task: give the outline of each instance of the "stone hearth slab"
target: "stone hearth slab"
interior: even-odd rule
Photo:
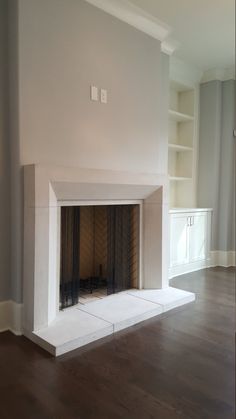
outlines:
[[[113,333],[113,326],[112,324],[77,309],[73,307],[59,313],[58,317],[56,319],[49,327],[34,333],[36,337],[35,341],[45,349],[54,355],[57,356],[72,350],[109,335]]]
[[[118,294],[112,295],[101,300],[84,305],[82,310],[85,312],[102,319],[107,322],[112,323],[114,328],[114,332],[118,331],[138,323],[152,317],[162,313],[163,310],[161,305],[143,299],[139,299],[132,295],[129,295],[126,291]],[[78,310],[81,311],[80,307]]]
[[[162,306],[164,312],[168,311],[175,308],[191,302],[195,300],[195,294],[193,293],[178,289],[171,287],[163,289],[149,290],[134,290],[128,291],[129,295],[135,296],[144,300],[147,301],[159,304]]]
[[[191,302],[195,300],[195,294],[170,287],[162,290],[130,290],[106,297],[100,300],[94,301],[84,305],[80,304],[59,313],[55,321],[46,328],[34,333],[28,337],[52,354],[58,356],[121,330],[158,315],[164,312]]]

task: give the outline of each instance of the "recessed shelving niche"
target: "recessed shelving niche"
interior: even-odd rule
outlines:
[[[196,112],[197,88],[194,86],[184,86],[172,81],[170,84],[169,105],[169,160],[170,198],[170,203],[171,207],[182,207],[186,206],[191,207],[195,205],[195,197],[196,193],[195,189],[196,167]]]

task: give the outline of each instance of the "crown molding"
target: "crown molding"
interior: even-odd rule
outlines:
[[[163,41],[161,44],[161,51],[166,54],[168,55],[172,55],[174,51],[175,50],[171,44],[171,43]]]
[[[84,0],[87,2],[124,22],[130,25],[154,38],[161,42],[162,51],[169,55],[173,53],[176,47],[175,42],[166,40],[172,31],[171,27],[165,23],[158,20],[158,19],[147,13],[142,9],[134,5],[127,0]]]
[[[205,83],[211,81],[217,80],[221,81],[225,81],[235,79],[235,68],[236,67],[232,66],[228,68],[216,68],[210,69],[204,72],[201,81],[201,83]]]
[[[176,41],[172,39],[169,38],[161,42],[161,50],[162,52],[167,54],[168,55],[172,55],[178,48],[180,44]]]

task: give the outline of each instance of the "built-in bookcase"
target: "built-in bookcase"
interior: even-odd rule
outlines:
[[[197,122],[197,89],[194,87],[185,86],[172,81],[170,84],[169,105],[169,160],[168,164],[169,168],[170,188],[170,207],[194,207],[196,204],[196,166],[197,132],[196,128]]]

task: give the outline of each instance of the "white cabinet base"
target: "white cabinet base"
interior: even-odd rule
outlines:
[[[170,210],[170,259],[169,278],[206,268],[211,266],[210,250],[211,234],[211,209],[180,209]]]
[[[210,267],[212,266],[211,262],[211,258],[207,258],[206,260],[198,261],[181,265],[170,268],[169,269],[169,279],[171,279],[174,277],[189,273],[200,270],[206,268]]]

